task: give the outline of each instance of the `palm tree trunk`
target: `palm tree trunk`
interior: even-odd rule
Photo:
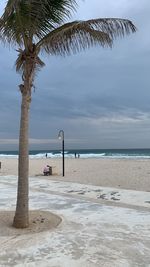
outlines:
[[[36,64],[36,55],[34,50],[35,46],[31,44],[31,48],[30,46],[25,50],[23,55],[24,59],[22,79],[24,84],[19,85],[22,97],[21,112],[20,126],[19,145],[19,151],[18,174],[18,181],[17,200],[15,216],[13,222],[13,226],[17,228],[25,228],[29,226],[29,170],[29,138],[28,134],[29,126],[29,112],[31,100],[31,90],[33,85],[34,75]]]
[[[28,201],[29,195],[28,181],[29,165],[29,161],[28,142],[28,138],[29,112],[31,97],[31,90],[26,90],[28,89],[24,85],[20,85],[20,89],[22,96],[21,115],[20,126],[19,147],[19,154],[18,175],[18,185],[17,200],[16,211],[13,223],[13,226],[17,228],[24,228],[28,227],[29,223],[29,199]]]

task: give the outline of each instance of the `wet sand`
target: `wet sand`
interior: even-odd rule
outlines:
[[[52,167],[53,175],[47,177],[47,179],[68,181],[81,183],[86,184],[90,184],[109,187],[116,187],[126,189],[139,190],[146,191],[150,191],[150,160],[146,159],[93,159],[95,158],[87,159],[65,159],[65,177],[62,177],[62,159],[60,158],[55,159],[51,158],[43,159],[30,159],[30,166],[29,175],[33,177],[34,176],[43,176],[43,168],[47,163]],[[1,166],[0,175],[4,176],[9,175],[17,175],[18,169],[18,163],[17,159],[1,158],[2,168]]]

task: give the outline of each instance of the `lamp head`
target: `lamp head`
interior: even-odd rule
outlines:
[[[62,130],[60,130],[58,135],[58,139],[60,139],[64,140],[64,131]]]

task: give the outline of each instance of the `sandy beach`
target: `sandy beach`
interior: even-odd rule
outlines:
[[[17,174],[17,159],[1,158],[0,183],[1,192],[0,199],[1,208],[0,213],[0,266],[14,266],[65,267],[69,266],[78,267],[84,266],[91,267],[97,267],[102,266],[111,267],[113,266],[118,267],[149,266],[150,258],[150,231],[149,227],[150,217],[150,167],[149,160],[105,159],[83,159],[65,158],[65,177],[62,177],[62,158],[30,159],[30,223],[28,228],[24,229],[16,229],[12,227],[12,223],[16,204]],[[51,165],[54,173],[50,176],[43,176],[43,167],[47,164]]]
[[[30,177],[30,223],[29,228],[23,229],[16,229],[11,227],[16,203],[16,195],[17,181],[16,176],[8,175],[6,176],[0,175],[0,189],[1,187],[0,202],[1,207],[0,214],[0,266],[15,266],[64,267],[80,267],[84,266],[91,267],[97,267],[101,266],[110,267],[127,267],[140,266],[149,267],[150,257],[150,230],[149,226],[150,218],[150,192],[119,189],[78,183],[72,182],[60,181],[61,174],[49,177],[43,176],[36,176]],[[82,166],[86,167],[91,160],[80,161],[68,160],[68,173],[64,179],[77,179],[81,182],[89,181],[98,174],[97,168],[92,176],[93,171],[92,167],[85,175],[82,168],[83,177],[82,175],[80,180],[81,169],[80,173],[76,172],[71,175],[72,167],[76,168]],[[7,165],[12,174],[11,167],[12,161],[8,160]],[[42,164],[41,160],[35,161],[35,165],[40,167],[38,162]],[[60,161],[56,160],[58,166],[54,168],[58,170]],[[114,164],[120,164],[111,161],[110,166]],[[93,166],[96,168],[97,160]],[[114,170],[119,170],[114,165]],[[91,181],[97,182],[95,178]],[[101,161],[101,166],[105,161]]]
[[[29,173],[31,177],[42,176],[43,168],[46,164],[52,165],[53,175],[51,176],[47,176],[47,179],[57,180],[61,180],[86,184],[91,184],[100,186],[113,187],[125,189],[129,189],[143,191],[150,191],[150,159],[96,159],[92,158],[88,159],[73,159],[65,158],[65,177],[62,177],[62,158],[46,158],[44,159],[30,159],[30,168]],[[1,158],[1,164],[0,175],[4,176],[9,175],[17,175],[18,167],[18,163],[17,159],[9,158]]]

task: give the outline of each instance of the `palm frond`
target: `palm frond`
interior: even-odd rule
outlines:
[[[5,10],[1,18],[3,21],[1,28],[0,26],[1,31],[1,35],[5,38],[6,41],[10,42],[19,43],[20,46],[22,42],[23,32],[24,34],[24,38],[34,38],[33,37],[40,39],[42,38],[52,30],[65,22],[70,16],[72,12],[76,7],[76,0],[8,0]]]
[[[37,12],[37,10],[42,13],[47,14],[48,14],[51,8],[55,11],[55,9],[63,11],[62,12],[62,16],[67,15],[67,19],[70,14],[71,14],[71,10],[76,10],[77,3],[76,0],[25,0],[8,0],[7,2],[3,16],[3,17],[8,18],[14,11],[15,10],[20,9],[20,6],[23,4],[27,6],[28,6],[36,8],[31,10],[31,15],[32,15],[36,16]]]
[[[115,38],[124,36],[125,34],[129,34],[136,31],[136,29],[132,22],[128,20],[111,18],[111,19],[106,18],[104,19],[99,19],[84,21],[76,21],[69,23],[67,23],[46,35],[36,46],[39,47],[47,52],[47,53],[57,55],[64,55],[68,54],[75,53],[83,49],[85,49],[91,46],[98,44],[102,46],[109,46],[111,47]]]
[[[124,37],[125,34],[129,35],[128,34],[136,32],[137,29],[136,28],[132,22],[130,20],[118,18],[102,18],[94,20],[89,20],[87,21],[91,28],[92,27],[94,29],[100,30],[108,34],[112,39],[113,40],[117,37]]]
[[[17,9],[21,3],[22,0],[9,0],[6,5],[5,10],[3,16],[4,19],[6,19],[15,11],[13,10],[17,10]]]

